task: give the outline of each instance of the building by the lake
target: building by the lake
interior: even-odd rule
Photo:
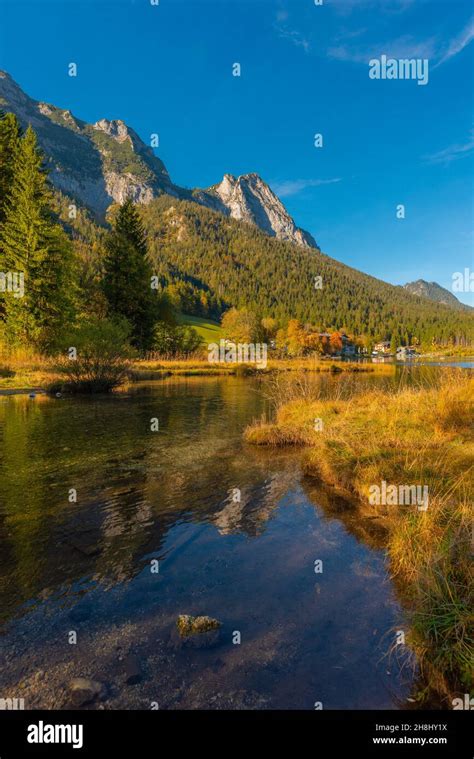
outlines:
[[[390,352],[390,348],[391,346],[390,341],[382,341],[375,344],[373,352],[379,354],[379,353],[384,354],[389,354]]]

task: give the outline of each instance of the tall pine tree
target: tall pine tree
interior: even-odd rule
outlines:
[[[52,348],[62,328],[72,316],[73,302],[73,278],[72,247],[61,227],[54,221],[50,209],[51,196],[43,163],[43,156],[38,147],[36,135],[29,126],[15,153],[11,186],[6,204],[4,221],[0,233],[0,243],[7,271],[24,274],[24,297],[16,298],[13,293],[7,293],[4,300],[7,337],[12,343],[34,344],[42,350]]]
[[[141,350],[149,349],[152,344],[153,328],[156,318],[156,306],[151,287],[152,271],[147,259],[147,244],[144,229],[138,211],[131,200],[127,199],[119,209],[105,244],[106,252],[104,263],[103,289],[109,305],[109,313],[123,316],[130,322],[132,330],[132,343]]]
[[[21,128],[17,118],[13,113],[6,113],[0,112],[0,224],[4,223],[5,215],[6,205],[13,181],[14,165],[15,158],[19,145],[21,134]]]
[[[17,150],[18,150],[21,133],[21,128],[17,118],[13,113],[8,113],[0,112],[0,229],[4,221],[7,202],[10,192],[13,180],[13,167]],[[0,320],[3,321],[5,317],[5,306],[4,304],[5,294],[2,288],[0,292]],[[6,273],[6,263],[2,249],[0,246],[0,272]]]

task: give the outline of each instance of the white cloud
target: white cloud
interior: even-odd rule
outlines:
[[[350,47],[346,45],[340,45],[329,48],[328,53],[329,57],[337,60],[351,62],[367,64],[370,59],[378,57],[383,54],[397,59],[414,58],[425,58],[432,59],[436,54],[436,42],[435,38],[430,38],[422,41],[416,40],[412,37],[408,35],[404,35],[393,40],[368,46]]]
[[[296,46],[303,48],[304,52],[308,53],[310,49],[310,45],[309,41],[302,33],[288,25],[289,13],[286,9],[281,8],[276,12],[274,28],[280,38],[285,39],[289,41]]]
[[[325,179],[308,179],[286,180],[277,181],[272,183],[272,189],[280,198],[292,196],[308,188],[337,183],[341,181],[341,178]]]
[[[299,31],[277,24],[275,27],[280,37],[287,40],[291,42],[295,45],[303,48],[306,53],[308,53],[310,49],[310,43]]]
[[[422,40],[418,40],[409,35],[403,35],[393,40],[382,43],[353,46],[345,44],[339,44],[328,48],[327,53],[330,58],[341,61],[365,64],[372,58],[376,58],[383,54],[397,59],[416,58],[427,59],[434,64],[433,69],[438,67],[462,51],[474,38],[474,19],[471,20],[466,27],[450,41],[446,44],[435,36]]]
[[[453,39],[452,39],[436,66],[438,66],[445,62],[459,53],[474,39],[474,20],[472,18],[465,28]]]
[[[452,161],[471,156],[474,150],[474,131],[472,131],[470,139],[467,142],[459,144],[454,144],[436,153],[426,156],[424,160],[428,163],[433,164],[440,164],[447,165],[451,163]]]

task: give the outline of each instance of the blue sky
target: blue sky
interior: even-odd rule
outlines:
[[[187,187],[214,185],[226,173],[258,172],[277,191],[298,225],[310,231],[327,254],[368,273],[396,284],[419,278],[436,281],[451,289],[452,273],[473,267],[473,125],[474,33],[473,8],[471,0],[327,0],[319,7],[311,0],[162,0],[154,7],[149,0],[36,0],[0,0],[0,67],[8,71],[30,96],[71,110],[77,117],[93,122],[103,117],[124,119],[147,142],[151,133],[160,133],[160,147],[157,151],[175,182]],[[368,61],[383,54],[396,58],[428,58],[429,84],[420,87],[416,81],[370,80]],[[314,148],[314,133],[323,133],[324,148]],[[78,63],[78,77],[67,76],[69,62]],[[396,219],[396,206],[405,204],[406,219]],[[465,302],[474,305],[474,293],[457,294]],[[241,64],[241,77],[232,77],[232,64]]]

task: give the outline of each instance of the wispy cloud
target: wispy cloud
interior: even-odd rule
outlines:
[[[300,32],[294,29],[291,29],[287,26],[278,22],[275,26],[275,28],[281,38],[289,41],[295,45],[302,48],[307,54],[311,48],[310,43],[307,38],[303,36]]]
[[[434,36],[421,40],[417,39],[410,35],[404,35],[392,40],[388,40],[383,43],[351,45],[346,42],[329,47],[327,53],[330,58],[341,61],[367,64],[370,59],[379,57],[382,53],[397,59],[416,58],[428,59],[434,64],[433,68],[436,68],[455,56],[467,47],[474,38],[474,19],[472,18],[463,30],[447,43]]]
[[[349,29],[346,27],[340,30],[342,31],[335,37],[334,42],[340,42],[347,43],[348,40],[357,38],[365,34],[369,30],[365,27],[363,28],[353,29]]]
[[[311,48],[309,40],[304,35],[289,24],[289,12],[284,8],[280,8],[276,13],[275,17],[274,28],[280,38],[285,39],[298,47],[301,47],[307,54]]]
[[[420,41],[408,35],[404,35],[383,44],[379,43],[368,46],[359,46],[355,47],[346,45],[340,45],[329,48],[328,53],[329,57],[337,60],[344,61],[367,64],[370,59],[380,56],[382,53],[388,56],[401,59],[408,58],[425,58],[432,59],[436,54],[437,46],[435,37]]]
[[[455,38],[451,40],[447,48],[436,65],[436,67],[442,64],[462,51],[474,38],[474,18],[472,18],[466,26]]]
[[[398,59],[414,58],[429,59],[432,68],[437,68],[463,51],[474,39],[474,16],[452,39],[446,40],[439,33],[421,40],[408,33],[382,43],[363,42],[360,38],[368,33],[367,27],[353,30],[346,28],[333,39],[333,43],[327,48],[327,57],[339,61],[366,64],[373,58],[377,58],[382,54]],[[415,0],[333,0],[334,7],[348,12],[356,8],[368,10],[376,7],[385,14],[405,11],[415,5]],[[275,13],[274,29],[280,37],[303,49],[306,54],[312,49],[309,38],[290,23],[290,13],[282,8]]]
[[[425,156],[424,159],[426,163],[448,165],[454,161],[462,158],[471,156],[474,151],[474,130],[471,131],[470,139],[464,143],[453,144],[442,150],[433,154]]]
[[[341,181],[340,177],[330,179],[308,179],[286,180],[276,181],[272,183],[272,189],[280,198],[292,196],[308,188],[337,183]]]

